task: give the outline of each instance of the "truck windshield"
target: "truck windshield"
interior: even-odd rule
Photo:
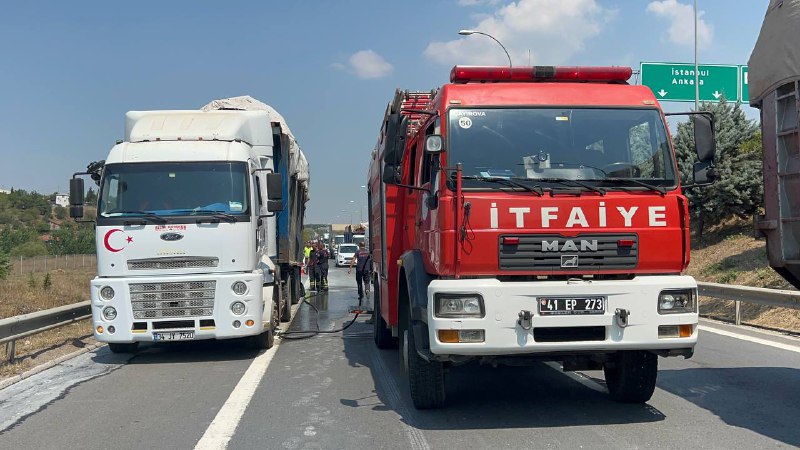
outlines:
[[[99,201],[99,215],[104,217],[199,215],[221,213],[232,215],[249,214],[247,167],[245,162],[160,162],[152,163],[109,164],[105,166]]]
[[[488,178],[501,178],[545,186],[552,183],[576,180],[607,189],[646,189],[648,185],[659,189],[677,186],[673,159],[660,113],[654,109],[588,108],[573,109],[569,108],[483,109],[451,109],[449,113],[449,127],[448,166],[454,167],[460,161],[465,177],[464,188],[507,189],[505,184],[481,181]]]

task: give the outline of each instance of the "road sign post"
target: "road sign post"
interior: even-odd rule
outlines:
[[[741,101],[745,103],[749,103],[748,73],[748,66],[739,66],[740,70],[740,78],[739,76],[740,84],[740,93],[739,97]]]
[[[695,101],[695,70],[693,64],[685,63],[663,63],[643,62],[640,69],[642,84],[650,87],[659,101]],[[732,65],[699,65],[698,71],[699,87],[699,101],[718,101],[724,97],[728,101],[738,101],[740,97],[740,66]]]

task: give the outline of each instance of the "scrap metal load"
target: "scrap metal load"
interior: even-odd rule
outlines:
[[[749,60],[749,92],[751,106],[761,109],[765,214],[757,218],[756,227],[767,237],[767,249],[770,266],[795,286],[800,288],[800,115],[798,111],[800,98],[800,0],[771,0],[768,7],[757,42]]]

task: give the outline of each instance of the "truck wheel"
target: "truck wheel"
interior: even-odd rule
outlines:
[[[301,276],[298,268],[293,269],[293,274],[291,278],[291,304],[293,305],[299,303],[303,295],[301,294],[302,290]]]
[[[291,309],[290,292],[289,285],[290,279],[281,285],[281,309],[280,318],[281,322],[288,322],[291,318]]]
[[[393,338],[388,325],[381,315],[380,310],[380,301],[378,292],[374,292],[373,297],[373,329],[374,341],[378,349],[383,349],[396,348],[398,345],[397,339]]]
[[[108,343],[109,348],[112,353],[136,353],[139,344],[137,341],[132,343]]]
[[[412,327],[410,321],[404,332],[404,344],[403,348],[404,354],[404,361],[408,369],[408,376],[412,400],[416,409],[435,409],[440,408],[444,405],[445,397],[445,391],[444,368],[443,363],[434,361],[425,361],[417,352]]]
[[[279,325],[280,321],[279,322],[278,306],[276,302],[273,302],[273,306],[271,318],[271,328],[258,335],[250,336],[247,340],[248,347],[255,350],[265,350],[269,349],[274,345],[275,333]]]
[[[606,382],[611,398],[617,402],[628,403],[646,403],[652,396],[656,385],[658,358],[656,354],[646,351],[622,351],[614,355],[613,359],[604,365],[604,370]]]

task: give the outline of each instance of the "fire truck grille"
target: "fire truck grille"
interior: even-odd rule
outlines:
[[[174,269],[197,268],[204,268],[217,267],[219,263],[219,259],[215,257],[166,257],[164,258],[154,258],[131,260],[127,262],[129,270],[165,270]]]
[[[499,237],[499,270],[516,271],[574,271],[579,272],[599,270],[631,269],[636,267],[638,260],[638,236],[634,234],[587,234],[571,237],[552,234],[548,235],[504,235]],[[517,238],[519,243],[512,243]]]
[[[192,281],[190,282],[141,283],[130,284],[129,287],[134,319],[151,319],[185,317],[207,317],[213,315],[216,281]]]

